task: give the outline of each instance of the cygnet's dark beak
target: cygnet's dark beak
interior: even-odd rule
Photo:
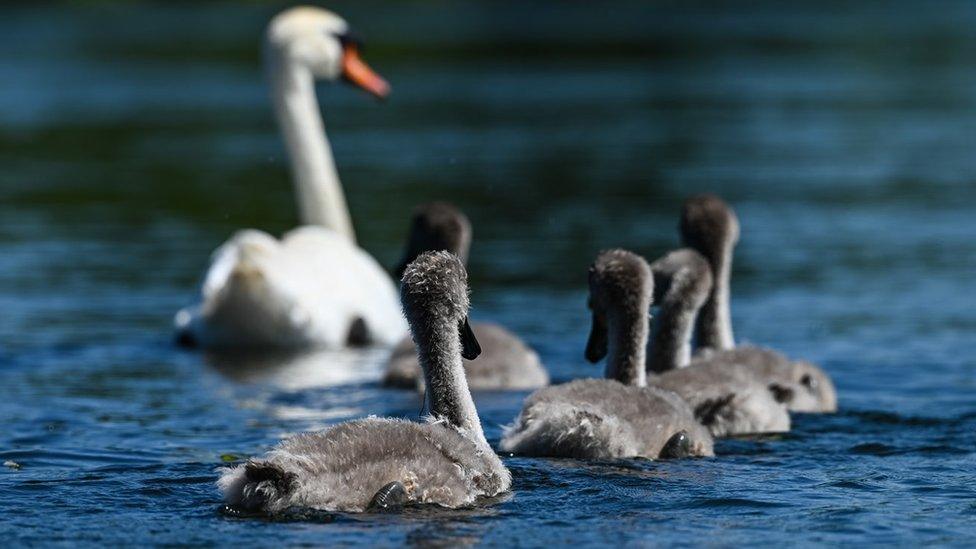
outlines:
[[[608,351],[608,339],[607,330],[604,320],[594,313],[592,317],[591,329],[586,346],[585,353],[585,357],[589,362],[594,363],[598,362],[606,356]]]
[[[482,350],[480,345],[468,321],[466,316],[459,326],[459,332],[462,349],[462,357],[468,360],[474,360],[481,354]]]

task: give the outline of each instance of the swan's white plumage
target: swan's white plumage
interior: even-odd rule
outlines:
[[[344,74],[345,61],[357,53],[345,47],[342,37],[348,30],[347,22],[335,14],[319,8],[299,7],[283,11],[269,23],[265,43],[265,58],[275,110],[292,169],[302,226],[285,235],[280,241],[261,231],[247,230],[238,233],[216,251],[201,290],[201,303],[178,313],[175,320],[181,339],[204,347],[245,346],[284,349],[315,347],[341,348],[350,343],[350,330],[355,326],[355,342],[391,346],[406,333],[394,285],[374,259],[355,245],[355,235],[315,95],[314,80],[320,78],[334,81]],[[359,60],[359,70],[373,72]]]
[[[178,330],[189,332],[195,340],[205,347],[244,346],[297,348],[315,346],[334,348],[346,346],[351,326],[358,318],[365,322],[372,344],[392,345],[406,333],[406,324],[401,314],[396,290],[387,274],[371,256],[335,232],[321,227],[305,226],[289,232],[280,240],[258,230],[241,230],[214,252],[213,259],[202,286],[201,304],[179,312],[176,320]]]

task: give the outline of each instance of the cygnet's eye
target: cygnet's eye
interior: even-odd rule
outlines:
[[[804,374],[801,379],[800,383],[811,390],[816,390],[818,384],[816,379],[809,374]]]

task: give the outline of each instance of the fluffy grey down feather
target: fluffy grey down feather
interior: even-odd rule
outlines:
[[[649,376],[648,384],[675,392],[688,402],[702,421],[707,425],[712,435],[717,437],[740,434],[751,434],[789,431],[791,423],[789,414],[785,406],[774,398],[773,393],[747,368],[741,365],[716,361],[702,361],[683,368],[672,370],[661,375]]]
[[[652,387],[627,386],[615,380],[603,379],[583,379],[538,390],[526,399],[522,412],[512,425],[506,428],[500,447],[504,451],[522,455],[598,459],[632,457],[658,458],[663,447],[673,435],[684,429],[691,440],[692,456],[714,456],[712,439],[707,430],[696,420],[690,407],[677,394]]]
[[[516,390],[533,389],[547,385],[549,377],[536,352],[529,348],[521,339],[501,326],[491,323],[473,323],[472,328],[482,348],[482,354],[475,361],[463,360],[464,368],[469,388],[475,390],[512,389]],[[415,345],[411,338],[407,337],[402,340],[392,352],[384,379],[384,385],[423,390],[424,385]]]
[[[717,351],[705,348],[693,358],[692,363],[707,361],[734,362],[747,368],[768,385],[776,385],[787,390],[788,397],[785,403],[790,411],[814,413],[831,413],[837,411],[837,396],[835,387],[830,377],[820,368],[806,361],[793,361],[777,351],[767,348],[748,345],[740,345],[732,349]]]
[[[470,505],[480,496],[494,496],[509,489],[511,482],[510,474],[495,454],[444,423],[419,423],[395,419],[367,418],[341,424],[320,432],[301,434],[283,441],[262,459],[224,470],[218,483],[227,503],[252,511],[274,513],[296,506],[332,511],[360,512],[365,510],[378,490],[390,482],[399,481],[405,487],[409,503],[431,503],[453,508]],[[249,478],[248,468],[255,469],[254,465],[280,471],[272,478]]]

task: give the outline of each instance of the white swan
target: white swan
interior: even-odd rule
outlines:
[[[349,26],[342,18],[321,8],[299,7],[280,12],[268,25],[264,51],[275,110],[289,155],[302,225],[279,240],[258,230],[241,230],[214,252],[212,262],[201,289],[201,303],[178,312],[174,321],[182,343],[207,347],[335,348],[366,344],[393,345],[406,332],[393,284],[381,266],[356,244],[352,224],[316,100],[314,84],[316,77],[333,81],[343,77],[381,98],[389,92],[388,85],[359,58],[357,44],[349,38]]]
[[[645,386],[645,351],[648,335],[647,313],[652,299],[653,281],[646,261],[626,250],[610,250],[601,253],[590,270],[590,307],[593,313],[591,333],[586,348],[586,358],[594,363],[606,356],[606,379],[586,379],[540,389],[528,397],[518,418],[506,429],[500,445],[502,450],[522,455],[595,459],[630,457],[665,458],[713,455],[713,441],[707,429],[697,421],[690,406],[674,392],[656,387]]]
[[[403,304],[418,350],[428,390],[427,397],[431,422],[419,423],[396,419],[367,418],[343,423],[321,432],[303,434],[284,441],[267,456],[224,471],[218,483],[228,504],[248,512],[276,513],[293,506],[332,511],[358,512],[413,504],[435,504],[452,508],[474,504],[478,498],[497,495],[510,489],[511,475],[487,443],[465,379],[461,356],[472,359],[481,351],[467,321],[468,301],[467,275],[460,260],[448,252],[429,252],[419,256],[405,271],[401,293]]]
[[[719,197],[711,194],[703,194],[688,198],[682,208],[680,230],[683,244],[696,250],[707,259],[712,269],[714,284],[711,292],[698,317],[696,325],[696,339],[700,349],[694,360],[718,360],[746,365],[759,375],[771,386],[778,387],[791,411],[804,412],[834,412],[837,408],[837,393],[831,378],[820,368],[806,361],[794,361],[771,349],[747,345],[736,347],[733,335],[730,310],[730,281],[733,249],[739,239],[740,227],[735,211]]]

